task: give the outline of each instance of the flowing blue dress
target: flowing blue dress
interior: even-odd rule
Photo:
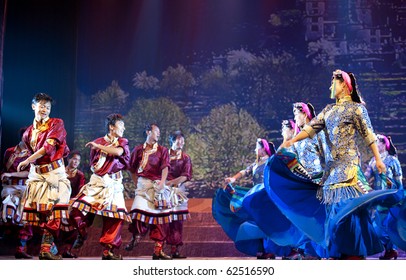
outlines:
[[[381,206],[377,206],[373,216],[374,225],[375,229],[379,236],[385,248],[385,251],[389,251],[398,247],[405,251],[406,247],[406,241],[402,238],[398,229],[398,224],[403,223],[399,219],[399,213],[401,213],[402,205],[400,204],[389,209]],[[378,190],[393,189],[403,190],[402,177],[402,171],[400,163],[396,156],[391,155],[386,151],[380,156],[387,169],[386,174],[380,174],[376,167],[376,162],[373,157],[369,163],[365,173],[367,178],[374,177],[374,189]]]
[[[361,140],[368,146],[376,140],[366,109],[362,104],[354,103],[349,96],[340,100],[335,104],[330,104],[315,118],[303,128],[312,139],[319,131],[324,131],[332,160],[328,162],[322,182],[322,189],[309,178],[303,178],[300,168],[302,168],[295,155],[282,150],[270,159],[265,169],[264,184],[269,196],[290,221],[324,249],[324,253],[319,251],[320,256],[342,258],[346,256],[366,256],[375,254],[383,251],[383,247],[373,227],[369,209],[378,205],[394,206],[402,199],[403,193],[393,190],[372,191],[360,169],[359,146]]]
[[[371,223],[361,223],[369,219],[358,219],[358,215],[362,214],[367,218],[370,214],[364,212],[378,205],[381,205],[390,207],[397,204],[402,198],[404,194],[396,190],[392,190],[374,191],[354,199],[350,199],[343,203],[334,216],[328,216],[327,212],[326,205],[322,203],[318,197],[320,186],[312,181],[298,161],[295,154],[282,149],[269,160],[264,172],[264,182],[265,188],[268,194],[281,211],[294,225],[305,233],[308,237],[319,245],[316,251],[320,257],[332,257],[332,252],[336,254],[339,247],[341,254],[356,255],[361,255],[360,252],[369,255],[375,254],[377,249],[382,251],[382,246],[378,238],[374,233]],[[339,243],[337,237],[344,232],[348,242]],[[359,239],[355,240],[348,233],[349,230],[354,231]],[[355,249],[348,244],[353,243],[359,244],[359,247]],[[343,251],[342,247],[349,248]],[[353,227],[348,229],[348,224]],[[356,214],[354,219],[352,214]]]
[[[236,249],[248,255],[255,256],[259,252],[267,252],[282,256],[287,255],[290,251],[291,247],[285,245],[287,239],[301,238],[299,232],[291,223],[270,200],[264,188],[263,181],[263,174],[265,163],[257,166],[253,165],[248,173],[252,172],[254,188],[246,188],[238,186],[234,187],[235,191],[233,194],[221,188],[216,191],[212,201],[212,215],[230,239],[234,241]],[[255,222],[257,216],[266,217],[262,220],[270,223],[264,228],[260,228]],[[268,236],[267,231],[268,228],[274,228],[271,232],[273,236]],[[280,241],[280,245],[273,240]],[[269,208],[270,204],[274,208]]]

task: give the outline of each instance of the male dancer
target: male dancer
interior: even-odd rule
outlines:
[[[119,248],[122,242],[121,233],[123,221],[131,222],[131,219],[126,210],[123,191],[124,187],[122,183],[122,170],[127,169],[130,156],[130,152],[128,146],[128,140],[123,135],[125,128],[123,118],[120,114],[110,114],[106,119],[106,126],[107,134],[103,137],[98,138],[93,141],[87,143],[85,147],[91,147],[90,158],[91,168],[93,173],[88,184],[84,185],[72,204],[72,209],[70,213],[70,222],[79,230],[79,235],[73,246],[74,249],[80,248],[87,237],[87,233],[86,228],[92,224],[95,215],[100,215],[103,220],[102,234],[99,240],[100,244],[105,248],[102,254],[102,260],[121,260],[123,256],[112,253],[114,248]]]
[[[63,158],[68,155],[69,149],[66,143],[66,132],[62,119],[49,117],[51,110],[53,99],[48,95],[44,93],[37,93],[32,100],[32,107],[35,117],[32,125],[28,127],[23,136],[23,140],[28,148],[31,154],[28,158],[18,164],[17,171],[19,172],[23,170],[30,164],[29,176],[27,182],[27,189],[23,196],[20,207],[23,207],[23,214],[22,221],[27,225],[36,226],[40,226],[43,231],[41,246],[39,255],[39,259],[56,260],[63,258],[59,255],[55,255],[57,251],[55,247],[54,242],[62,228],[62,220],[67,219],[69,202],[71,191],[70,183],[66,175]]]
[[[79,192],[85,183],[85,177],[83,172],[78,169],[81,160],[81,156],[78,151],[74,151],[69,154],[68,160],[68,164],[65,169],[69,180],[71,184],[71,190],[72,188],[71,197],[71,203],[73,200]],[[62,253],[62,258],[77,258],[77,255],[71,252],[71,250],[78,233],[76,229],[66,231],[62,231],[59,240],[59,246]]]
[[[136,186],[135,197],[130,211],[133,222],[129,227],[129,231],[133,234],[133,238],[127,246],[125,250],[132,250],[136,242],[139,242],[140,236],[145,235],[150,228],[150,239],[155,241],[154,252],[151,259],[158,260],[160,259],[167,260],[172,258],[163,252],[163,246],[168,228],[168,224],[172,221],[171,210],[171,205],[169,197],[170,190],[165,184],[168,173],[169,162],[168,149],[158,144],[158,140],[160,136],[160,128],[155,124],[151,124],[146,127],[145,132],[147,136],[145,143],[139,145],[134,148],[131,154],[130,169],[133,180]]]
[[[172,258],[186,258],[186,256],[179,254],[179,247],[183,245],[183,221],[187,219],[189,216],[188,206],[183,183],[190,180],[192,176],[192,165],[190,156],[182,151],[185,143],[184,135],[180,131],[176,131],[169,137],[171,148],[169,151],[170,161],[170,169],[169,169],[167,185],[172,187],[176,196],[177,196],[176,203],[173,207],[172,211],[174,219],[169,225],[169,230],[167,238],[167,244],[171,246],[171,252]]]

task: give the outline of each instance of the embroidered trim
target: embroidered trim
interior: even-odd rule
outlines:
[[[346,186],[348,187],[334,188],[323,188],[323,196],[322,203],[325,204],[332,204],[340,202],[344,200],[360,197],[361,194],[358,189],[357,186]]]
[[[48,117],[41,122],[37,122],[34,118],[33,124],[33,127],[30,141],[30,145],[33,151],[37,150],[36,149],[37,142],[39,133],[45,131],[49,128],[48,123],[49,117]]]
[[[14,177],[10,178],[7,178],[3,179],[2,183],[5,185],[22,186],[26,185],[26,180],[28,179],[14,178],[16,177],[12,178]]]
[[[100,155],[98,161],[91,167],[91,171],[93,172],[97,172],[104,164],[106,160],[107,153],[101,150],[100,151]],[[108,147],[117,147],[118,145],[118,138],[116,138],[110,139],[108,135],[107,134],[104,136],[104,140],[108,143],[110,144],[104,146]]]
[[[63,158],[58,160],[54,161],[48,164],[42,165],[36,165],[35,168],[36,173],[41,174],[47,173],[60,167],[64,166]]]
[[[156,142],[153,146],[151,150],[146,151],[147,144],[146,141],[143,145],[143,152],[141,162],[138,169],[138,173],[144,172],[143,171],[146,166],[148,162],[149,156],[150,155],[156,152],[158,148],[158,143]]]
[[[175,212],[163,213],[157,214],[149,213],[135,209],[130,212],[133,221],[137,220],[143,222],[147,224],[166,224],[170,223],[174,221],[183,221],[187,220],[191,218],[189,211],[187,210]]]
[[[91,213],[96,214],[102,216],[124,220],[131,223],[132,222],[131,217],[127,212],[126,209],[118,208],[117,205],[110,205],[112,206],[102,210],[98,210],[94,209],[91,205],[83,201],[79,201],[77,200],[72,204],[72,208],[76,208],[82,212],[85,216],[87,213]]]
[[[248,192],[251,188],[239,186],[238,185],[233,188],[235,188],[235,192],[232,195],[230,202],[230,210],[235,213],[241,209],[243,201],[243,199]]]
[[[169,152],[170,157],[170,161],[175,160],[180,160],[182,157],[182,150],[177,151],[170,149]],[[174,153],[176,154],[173,154]]]
[[[118,171],[118,172],[110,174],[108,174],[109,177],[114,180],[119,180],[123,178],[122,171]]]
[[[61,220],[60,229],[64,231],[71,231],[75,229],[73,226],[69,225],[68,221],[69,217],[69,211],[68,209],[69,205],[56,205],[53,209],[51,213],[47,218],[48,221],[53,220]],[[33,226],[41,226],[42,222],[39,217],[40,212],[44,212],[44,208],[46,211],[49,207],[44,204],[36,205],[35,204],[35,208],[24,208],[22,215],[22,219],[23,223],[27,223]]]

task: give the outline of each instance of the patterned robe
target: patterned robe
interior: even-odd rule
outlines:
[[[117,156],[105,153],[99,149],[92,149],[90,155],[91,168],[93,173],[88,183],[84,185],[77,197],[72,204],[72,208],[76,208],[81,211],[83,215],[87,216],[87,212],[102,216],[119,219],[131,222],[131,219],[126,209],[124,197],[124,187],[122,183],[123,176],[121,171],[127,169],[130,155],[127,139],[121,137],[110,140],[107,135],[93,141],[96,143],[105,146],[119,147],[123,148],[124,152],[121,156]]]
[[[55,219],[62,219],[62,223],[67,225],[69,201],[71,192],[70,183],[66,175],[63,159],[69,154],[69,149],[66,143],[66,129],[65,131],[63,120],[56,118],[49,118],[40,123],[34,120],[33,124],[24,132],[23,139],[31,154],[33,154],[41,148],[45,148],[45,155],[44,155],[31,164],[29,175],[27,182],[27,188],[23,196],[20,207],[23,207],[23,221],[37,227],[40,223],[39,213],[47,216],[48,223]],[[61,225],[62,230],[71,230],[71,228],[65,228]]]
[[[366,108],[361,104],[353,102],[349,95],[333,104],[327,105],[323,111],[307,125],[303,129],[312,138],[323,129],[326,135],[326,140],[331,153],[332,159],[327,165],[326,172],[323,182],[324,187],[323,194],[325,203],[333,203],[348,198],[357,197],[361,194],[369,192],[371,189],[366,183],[360,171],[360,159],[358,145],[360,136],[367,146],[371,145],[376,139]],[[363,181],[360,185],[359,181]]]

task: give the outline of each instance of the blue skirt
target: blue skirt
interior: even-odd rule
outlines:
[[[314,183],[310,178],[305,175],[291,171],[288,165],[297,166],[297,161],[294,154],[290,153],[283,149],[283,153],[279,152],[270,158],[264,171],[264,184],[266,192],[273,202],[280,210],[294,225],[308,236],[312,240],[319,244],[324,245],[325,234],[324,231],[324,225],[326,218],[325,206],[317,198],[317,194],[320,186]]]
[[[406,240],[406,202],[404,198],[403,201],[401,205],[397,207],[398,212],[396,218],[394,222],[395,224],[396,230],[399,234],[400,238],[404,241]],[[406,252],[406,249],[404,249],[405,250]]]
[[[212,202],[212,213],[213,217],[222,228],[228,237],[234,242],[237,249],[241,252],[248,255],[255,256],[263,247],[263,239],[267,237],[254,223],[250,229],[249,224],[245,226],[246,231],[240,230],[240,226],[244,224],[248,219],[249,216],[242,208],[235,212],[230,209],[230,204],[233,198],[231,194],[219,188],[215,193]]]
[[[300,243],[303,238],[303,232],[296,227],[292,223],[279,209],[268,195],[263,184],[259,184],[255,186],[245,195],[242,206],[244,212],[248,213],[250,218],[267,236],[269,240],[268,242],[273,241],[276,245],[285,246],[297,247],[301,245]]]
[[[406,251],[406,238],[405,240],[402,233],[406,232],[406,228],[400,226],[399,219],[399,214],[401,210],[402,206],[397,206],[390,209],[377,209],[374,216],[374,227],[380,238],[385,247],[385,250],[396,249],[396,247]]]
[[[363,256],[372,255],[383,251],[383,247],[373,227],[369,210],[377,205],[394,206],[400,201],[401,197],[396,190],[374,191],[356,198],[348,199],[336,204],[322,204],[317,197],[320,192],[320,186],[314,183],[306,174],[302,172],[303,168],[297,160],[294,154],[283,149],[274,156],[270,158],[264,172],[264,182],[266,191],[281,211],[293,224],[305,233],[308,237],[319,245],[319,255],[327,257],[339,257],[343,255],[350,255]]]
[[[229,238],[234,242],[236,249],[245,254],[252,256],[256,256],[258,252],[262,252],[273,253],[277,255],[287,255],[290,251],[290,247],[279,246],[269,239],[267,235],[260,229],[252,218],[250,212],[247,212],[245,207],[242,206],[244,204],[245,196],[239,199],[241,202],[241,207],[235,207],[236,196],[240,198],[241,194],[236,194],[232,195],[222,189],[218,189],[215,193],[212,202],[212,214],[214,218]],[[237,186],[237,193],[239,189]]]

